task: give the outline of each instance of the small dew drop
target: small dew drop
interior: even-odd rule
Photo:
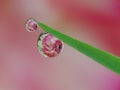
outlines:
[[[33,18],[29,18],[26,22],[25,26],[26,24],[26,30],[30,32],[32,32],[36,31],[38,27],[37,23]]]
[[[62,41],[56,38],[52,35],[48,33],[44,33],[40,34],[40,35],[37,42],[38,50],[42,56],[43,55],[45,57],[54,57],[60,54],[63,48],[63,46],[64,46]]]

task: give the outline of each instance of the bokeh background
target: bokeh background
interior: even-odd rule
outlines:
[[[57,57],[53,58],[45,58],[39,54],[36,44],[38,37],[41,32],[41,29],[33,33],[30,33],[25,30],[25,23],[26,19],[32,17],[68,35],[102,49],[111,53],[115,55],[120,56],[120,1],[118,0],[0,0],[0,90],[120,90],[120,76],[114,73],[80,53],[65,44],[63,52]]]

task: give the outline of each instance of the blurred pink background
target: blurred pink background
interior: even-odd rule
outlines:
[[[102,49],[116,55],[120,56],[120,1],[118,0],[0,0],[0,21],[1,19],[0,26],[0,90],[120,90],[120,76],[114,73],[80,53],[65,44],[64,49],[60,56],[53,58],[45,58],[38,53],[36,44],[38,36],[42,32],[38,31],[34,33],[30,33],[25,30],[25,23],[26,19],[32,17],[47,24],[56,29],[68,35]]]

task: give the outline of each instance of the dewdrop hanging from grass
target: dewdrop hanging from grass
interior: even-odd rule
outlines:
[[[25,25],[27,31],[29,32],[33,32],[37,30],[38,26],[36,21],[32,18],[30,18],[26,21],[26,25],[25,23],[26,27]]]
[[[62,41],[56,38],[52,35],[48,33],[44,33],[40,34],[40,35],[37,42],[39,52],[41,52],[39,53],[45,57],[54,57],[60,54],[61,51],[63,47],[63,43],[61,42]]]
[[[54,57],[60,54],[63,48],[63,44],[61,40],[58,39],[52,35],[48,33],[41,33],[39,37],[38,36],[37,47],[39,52],[42,56],[47,57]],[[27,20],[26,25],[26,30],[30,32],[33,32],[37,30],[38,26],[37,22],[33,19],[31,18]]]
[[[118,74],[120,74],[120,58],[109,53],[94,47],[90,45],[75,39],[67,35],[57,31],[57,30],[54,29],[38,21],[36,21],[39,27],[40,27],[46,32],[50,33],[50,34],[55,36],[57,38],[61,40],[65,43],[72,47],[78,51],[89,57],[95,61],[99,63],[109,69]]]

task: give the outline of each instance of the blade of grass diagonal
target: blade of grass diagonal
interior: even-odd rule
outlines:
[[[90,45],[75,39],[71,37],[56,30],[51,28],[51,27],[48,26],[38,21],[37,22],[39,26],[40,27],[46,32],[47,32],[53,35],[64,42],[65,43],[77,50],[87,56],[91,58],[95,61],[103,65],[109,69],[117,73],[118,74],[120,74],[120,58],[109,53],[101,50]]]

